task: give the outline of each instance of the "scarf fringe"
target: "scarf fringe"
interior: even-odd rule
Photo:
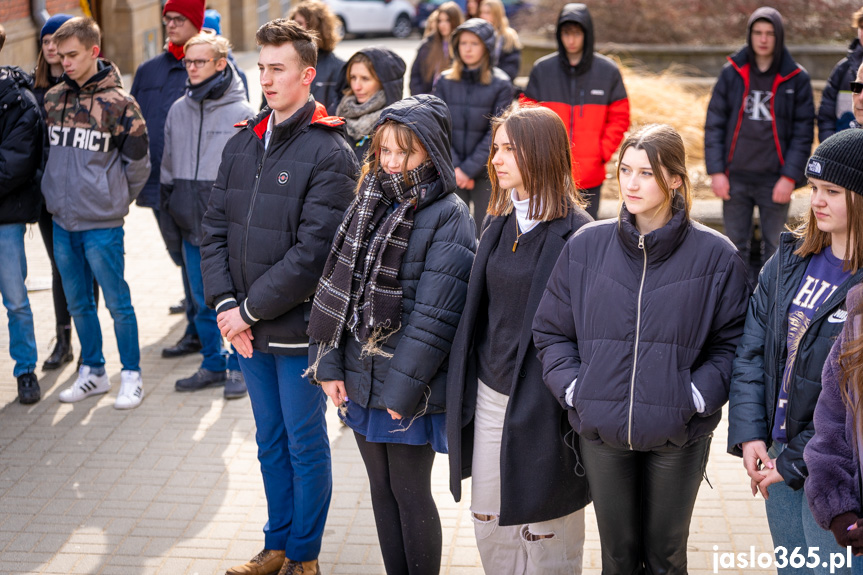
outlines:
[[[322,359],[329,353],[337,347],[331,343],[320,342],[317,349],[315,361],[305,370],[302,372],[301,376],[307,378],[313,385],[321,386],[320,382],[317,378],[317,370]]]
[[[387,352],[382,349],[383,345],[392,333],[397,330],[390,329],[388,321],[386,325],[375,327],[371,333],[367,341],[363,345],[360,355],[360,359],[371,356],[380,356],[389,359],[393,357],[392,353]]]
[[[427,385],[424,394],[424,403],[423,408],[412,417],[410,421],[406,427],[392,430],[388,433],[402,433],[408,431],[413,424],[416,420],[424,415],[427,411],[430,400],[430,390]]]

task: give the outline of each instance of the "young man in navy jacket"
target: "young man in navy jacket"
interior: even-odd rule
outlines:
[[[705,161],[714,194],[723,200],[723,216],[726,235],[732,240],[745,262],[750,263],[750,243],[753,225],[753,208],[758,205],[763,245],[762,259],[751,267],[751,279],[756,283],[758,270],[776,250],[780,235],[785,225],[793,190],[804,183],[804,169],[812,146],[815,114],[810,79],[806,71],[794,61],[784,44],[784,29],[780,13],[773,8],[761,7],[749,17],[746,46],[730,57],[715,86],[708,108],[705,129]]]
[[[149,152],[152,164],[149,177],[136,202],[139,206],[152,208],[159,222],[160,182],[161,163],[164,145],[164,128],[168,112],[175,101],[184,95],[187,75],[183,62],[185,43],[201,31],[204,19],[204,0],[166,0],[163,9],[163,21],[168,42],[164,52],[140,65],[135,75],[131,90],[132,96],[138,101],[147,124],[150,140]],[[187,320],[186,330],[177,344],[162,350],[162,356],[168,358],[195,353],[201,350],[201,344],[194,321],[196,310],[185,270],[180,243],[176,239],[180,233],[170,234],[162,234],[169,254],[174,263],[181,267],[185,298],[182,306],[172,306],[171,313],[185,312]]]
[[[332,490],[331,463],[325,420],[325,394],[301,376],[308,365],[307,325],[312,299],[335,233],[353,196],[359,165],[344,137],[343,119],[327,117],[326,108],[309,94],[316,72],[317,48],[312,35],[293,21],[278,18],[258,29],[260,82],[269,106],[251,120],[237,125],[242,129],[227,142],[203,222],[202,271],[207,304],[216,309],[219,328],[238,353],[256,421],[260,461],[268,507],[264,549],[248,563],[228,569],[227,575],[264,575],[283,569],[282,573],[311,575],[320,573],[317,561]]]

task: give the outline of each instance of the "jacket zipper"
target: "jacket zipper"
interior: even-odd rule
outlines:
[[[640,333],[640,325],[643,289],[646,276],[647,266],[647,253],[644,241],[644,235],[639,235],[638,247],[643,253],[643,270],[638,295],[635,342],[630,390],[630,400],[628,420],[628,441],[630,450],[633,450],[632,441],[632,421],[634,398],[634,391],[637,363],[637,358]]]
[[[466,104],[464,110],[464,121],[463,144],[462,149],[465,159],[470,156],[473,150],[469,151],[467,145],[468,141],[469,109],[473,85],[472,81],[466,82],[467,93]]]
[[[194,181],[197,181],[198,177],[200,162],[201,143],[202,137],[203,126],[204,112],[204,106],[203,101],[200,104],[200,120],[197,147],[196,164]]]
[[[570,134],[570,141],[574,137],[573,130],[574,130],[575,104],[575,99],[577,84],[575,75],[571,73],[570,84],[570,102],[571,102],[569,134]]]
[[[248,240],[250,224],[253,213],[254,205],[257,193],[259,188],[259,184],[263,166],[269,151],[269,146],[265,146],[264,153],[256,171],[254,188],[249,205],[244,232],[244,236],[241,253],[241,268],[244,287],[247,291],[249,284],[247,278],[246,265]],[[274,134],[271,135],[269,144],[271,145]]]

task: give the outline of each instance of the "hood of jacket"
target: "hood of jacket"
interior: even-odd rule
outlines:
[[[459,26],[454,31],[450,45],[453,53],[453,57],[464,65],[458,52],[458,47],[459,36],[464,32],[471,32],[480,38],[486,49],[486,53],[489,58],[490,67],[494,65],[492,56],[495,52],[496,35],[493,26],[481,18],[470,18]]]
[[[63,80],[68,89],[76,92],[85,93],[96,93],[102,91],[118,88],[123,89],[123,83],[121,73],[115,64],[103,58],[99,58],[97,62],[97,72],[81,86],[64,74]]]
[[[593,62],[595,39],[591,15],[586,5],[581,3],[570,3],[563,6],[559,16],[556,31],[556,38],[558,46],[558,53],[562,66],[566,69],[574,68],[576,74],[581,74],[589,70]],[[570,64],[561,37],[561,28],[568,23],[578,24],[584,32],[584,41],[582,57],[579,63],[573,68]]]
[[[404,124],[416,134],[438,171],[442,185],[430,187],[427,194],[419,199],[417,210],[456,190],[454,168],[451,157],[451,144],[452,134],[451,119],[448,107],[442,100],[434,96],[425,94],[406,98],[389,106],[383,110],[375,129],[388,119]]]
[[[385,105],[389,105],[402,99],[404,92],[404,77],[406,70],[406,64],[400,56],[385,46],[371,46],[358,51],[357,54],[365,54],[372,62],[374,71],[381,83],[386,97]],[[347,63],[341,69],[340,80],[344,87],[348,87],[346,78],[348,70]]]
[[[749,18],[747,25],[747,44],[746,48],[749,61],[754,67],[755,59],[755,55],[752,45],[751,37],[753,25],[760,20],[764,20],[769,22],[773,25],[775,37],[775,43],[772,63],[767,73],[771,73],[775,74],[779,69],[785,47],[784,44],[784,28],[781,15],[776,9],[769,7],[762,7],[755,10]]]
[[[8,106],[13,104],[13,102],[21,100],[21,89],[31,89],[32,85],[32,78],[20,68],[16,66],[4,66],[0,68],[0,106]]]

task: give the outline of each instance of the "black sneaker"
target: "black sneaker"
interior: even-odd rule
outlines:
[[[247,393],[247,389],[244,377],[240,370],[227,370],[227,378],[225,383],[224,394],[224,399],[236,399],[244,397]]]
[[[162,353],[162,357],[167,358],[172,358],[179,357],[199,352],[203,348],[197,335],[185,334],[174,347],[163,348]]]
[[[226,371],[216,372],[201,368],[196,373],[189,377],[175,381],[175,390],[181,392],[187,392],[200,390],[215,385],[223,385],[226,379]]]
[[[37,376],[33,373],[25,373],[17,377],[18,391],[18,399],[20,403],[25,405],[37,403],[41,398],[41,391],[38,382]]]
[[[186,310],[187,302],[185,298],[177,304],[169,306],[169,315],[174,315],[178,314],[185,313]]]

